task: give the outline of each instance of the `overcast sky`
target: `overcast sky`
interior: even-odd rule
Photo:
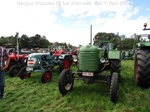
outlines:
[[[119,32],[120,36],[124,34],[128,37],[135,33],[142,33],[143,25],[146,21],[148,23],[148,27],[150,27],[150,13],[149,0],[129,0],[131,1],[123,0],[61,0],[63,1],[55,0],[0,0],[0,36],[6,36],[15,35],[18,31],[20,36],[24,33],[30,37],[36,34],[44,35],[49,41],[54,42],[65,42],[70,43],[77,46],[80,44],[85,45],[90,42],[90,25],[92,25],[92,38],[98,32],[110,32],[115,33]]]

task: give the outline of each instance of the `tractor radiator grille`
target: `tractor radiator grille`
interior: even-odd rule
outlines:
[[[94,52],[80,52],[79,57],[78,64],[80,72],[81,71],[90,72],[94,72],[98,70],[98,65],[99,61],[98,58],[98,54],[97,54]]]

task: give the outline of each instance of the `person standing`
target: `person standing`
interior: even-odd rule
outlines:
[[[126,60],[125,51],[122,51],[121,57],[122,55],[122,60]]]
[[[7,52],[6,48],[2,47],[1,45],[0,48],[0,99],[2,99],[4,95],[4,91],[5,79],[5,70],[7,69],[10,62],[10,60],[8,52]]]

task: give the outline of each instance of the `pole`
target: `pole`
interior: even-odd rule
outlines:
[[[19,33],[17,31],[16,35],[17,43],[17,58],[19,61],[19,46],[18,37]]]
[[[92,25],[90,25],[90,42],[92,46]]]

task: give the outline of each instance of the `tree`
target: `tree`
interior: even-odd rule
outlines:
[[[99,32],[94,36],[94,40],[93,38],[94,42],[93,44],[96,45],[98,44],[98,41],[96,40],[109,40],[113,42],[113,43],[117,45],[120,44],[121,39],[120,36],[113,33]]]
[[[30,44],[29,37],[25,34],[23,34],[19,40],[19,45],[20,49],[23,48],[30,48]]]

